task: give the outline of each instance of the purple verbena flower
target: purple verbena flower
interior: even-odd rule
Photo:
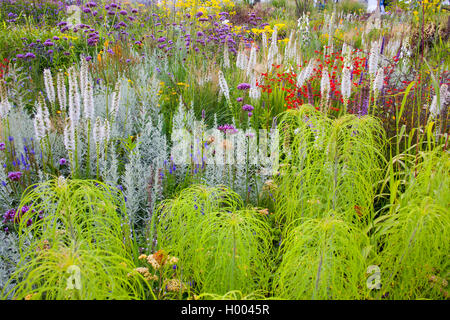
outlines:
[[[253,111],[254,109],[254,107],[248,104],[244,104],[242,107],[242,110],[247,111]]]
[[[8,175],[8,179],[10,179],[12,181],[19,181],[22,175],[22,172],[18,171],[16,172],[9,172]]]
[[[251,88],[250,84],[246,83],[240,83],[237,87],[237,89],[242,90],[247,90]]]

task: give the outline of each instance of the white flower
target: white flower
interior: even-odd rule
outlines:
[[[93,89],[92,84],[90,80],[87,80],[86,84],[85,82],[84,99],[83,103],[84,105],[84,114],[86,119],[88,119],[93,120],[94,116],[94,104]]]
[[[321,85],[321,95],[324,96],[328,96],[329,93],[331,89],[330,86],[330,78],[327,70],[325,69],[324,68],[322,72]]]
[[[379,50],[380,52],[379,46],[377,42],[373,42],[372,45],[368,62],[369,74],[373,77],[377,73],[379,56]]]
[[[251,87],[249,91],[249,97],[252,99],[258,100],[261,96],[261,93],[259,89],[256,85],[256,77],[254,73],[253,72],[251,79],[251,84],[250,82]]]
[[[80,98],[78,90],[77,78],[73,67],[70,67],[68,71],[69,75],[69,116],[71,119],[73,127],[74,125],[75,127],[78,123],[80,115]]]
[[[440,114],[445,104],[449,101],[450,101],[450,93],[448,90],[448,85],[446,84],[442,84],[440,88],[439,99],[439,106],[438,103],[438,96],[436,95],[434,96],[431,104],[429,109],[431,118],[434,118]]]
[[[306,67],[301,71],[297,77],[297,87],[302,87],[307,80],[309,79],[312,74],[313,70],[315,67],[315,61],[312,59],[311,59]]]
[[[46,134],[45,126],[43,118],[42,110],[38,103],[36,103],[36,112],[35,116],[33,120],[35,133],[35,137],[38,142],[42,140],[42,138],[44,138]]]
[[[120,81],[118,80],[115,85],[115,88],[112,94],[112,111],[113,119],[116,119],[117,117],[120,105],[121,94],[120,85]]]
[[[224,45],[223,62],[224,69],[225,68],[229,68],[230,66],[229,52],[227,38]]]
[[[64,128],[64,144],[67,150],[71,153],[75,150],[75,130],[72,120],[71,122],[71,118],[67,118],[66,120],[66,124]]]
[[[1,118],[5,117],[10,110],[11,108],[11,106],[8,100],[7,94],[6,83],[5,85],[4,81],[0,81],[0,118]]]
[[[250,53],[250,55],[247,66],[246,76],[248,77],[250,73],[256,64],[256,46],[254,45],[252,45]]]
[[[351,84],[352,86],[351,79],[351,72],[349,68],[345,67],[343,69],[342,76],[342,80],[341,91],[343,98],[348,100],[351,94]]]
[[[94,125],[93,132],[93,138],[96,144],[99,145],[102,143],[104,135],[104,129],[100,117],[97,117]]]
[[[44,83],[47,95],[48,100],[53,104],[55,101],[55,93],[53,80],[52,75],[50,69],[44,69]]]
[[[382,90],[384,82],[384,72],[383,68],[379,68],[376,75],[373,85],[373,90],[379,93]]]
[[[83,97],[85,95],[86,87],[88,80],[88,64],[85,58],[83,57],[81,58],[80,75],[80,83],[81,93]]]
[[[269,48],[268,47],[268,41],[267,36],[265,32],[263,32],[262,35],[262,47],[265,49]]]
[[[60,105],[60,109],[65,110],[66,106],[67,106],[66,89],[64,80],[64,76],[62,72],[59,72],[57,75],[57,90],[58,100]]]
[[[218,75],[219,86],[222,93],[230,104],[231,101],[230,100],[228,84],[227,83],[223,73],[221,70],[219,70]]]
[[[236,66],[238,69],[245,70],[247,68],[248,60],[247,56],[241,51],[239,51],[237,57]]]

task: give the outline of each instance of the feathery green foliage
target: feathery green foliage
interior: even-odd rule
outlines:
[[[392,299],[410,299],[425,298],[440,299],[449,297],[447,285],[449,274],[450,213],[449,209],[450,205],[450,161],[448,153],[439,148],[431,152],[423,152],[419,154],[420,158],[417,165],[409,168],[404,177],[400,177],[404,182],[406,189],[401,194],[397,188],[391,192],[391,199],[390,212],[386,215],[382,215],[375,224],[377,229],[376,236],[378,241],[382,246],[382,250],[379,256],[382,275],[382,293]]]
[[[192,278],[199,287],[200,292],[208,292],[216,294],[223,294],[232,290],[239,290],[245,293],[251,292],[257,289],[267,290],[270,273],[269,267],[270,247],[270,228],[267,221],[256,210],[243,208],[243,202],[236,193],[223,187],[209,188],[202,186],[194,186],[182,191],[177,198],[162,203],[159,208],[159,221],[157,227],[159,247],[170,252],[179,258],[184,278]]]
[[[134,268],[133,255],[133,245],[127,220],[123,215],[125,212],[124,199],[119,197],[117,192],[102,183],[90,180],[66,180],[61,177],[29,188],[23,196],[19,210],[24,206],[31,207],[20,221],[18,232],[21,244],[28,239],[31,243],[22,254],[16,273],[11,277],[18,280],[14,289],[14,299],[130,299],[145,298],[145,288],[136,277],[126,277]],[[34,221],[32,225],[26,226],[29,219]]]
[[[291,230],[283,243],[280,253],[283,258],[274,278],[274,289],[277,296],[288,299],[356,299],[361,298],[360,290],[365,283],[365,258],[363,252],[363,248],[368,245],[368,238],[360,231],[331,211],[327,216],[316,218],[301,218],[298,226]]]
[[[277,180],[277,210],[276,214],[278,221],[289,224],[301,217],[322,217],[330,210],[348,213],[348,217],[342,217],[348,221],[356,221],[370,217],[373,213],[373,201],[376,191],[376,184],[380,177],[382,164],[384,160],[383,153],[384,132],[380,123],[377,119],[369,116],[359,117],[352,115],[345,115],[339,118],[331,120],[310,105],[304,105],[298,110],[291,110],[281,115],[280,120],[280,140],[283,147],[283,152],[280,167],[280,174]]]

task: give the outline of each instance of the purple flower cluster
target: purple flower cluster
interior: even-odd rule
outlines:
[[[240,83],[237,87],[237,89],[242,90],[247,90],[251,88],[250,84],[246,83]]]
[[[250,117],[254,114],[251,111],[255,110],[254,109],[254,107],[248,104],[244,104],[242,107],[242,110],[247,111],[248,111],[248,117]]]
[[[10,179],[12,181],[19,181],[22,175],[22,172],[18,171],[16,172],[9,172],[8,175],[8,179]]]
[[[248,104],[244,104],[242,107],[243,110],[246,111],[253,111],[254,109],[254,107]]]
[[[226,124],[219,126],[218,129],[219,130],[226,134],[233,133],[237,133],[238,131],[233,125],[229,124]]]
[[[24,215],[29,211],[30,211],[30,206],[23,206],[19,211],[19,208],[15,209],[15,208],[8,210],[3,216],[3,224],[19,224]],[[27,226],[29,226],[34,222],[31,218],[26,221]],[[38,217],[40,219],[44,218],[43,217],[41,212]],[[31,211],[33,214],[35,211],[33,208]],[[6,227],[5,231],[9,231],[7,229]]]

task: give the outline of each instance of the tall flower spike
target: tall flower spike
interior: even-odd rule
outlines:
[[[57,90],[58,100],[60,105],[60,109],[65,111],[67,104],[66,91],[64,75],[60,70],[57,75]]]
[[[118,80],[115,85],[115,88],[112,94],[112,112],[113,118],[115,121],[118,115],[120,104],[121,95],[120,86],[120,80]]]
[[[369,74],[372,78],[376,75],[378,69],[379,51],[378,43],[373,41],[368,62]]]
[[[239,51],[237,57],[236,66],[237,68],[242,70],[246,70],[248,62],[248,59],[246,55],[241,51]]]
[[[249,97],[252,99],[257,100],[261,97],[261,93],[259,89],[256,85],[256,77],[255,73],[252,73],[251,81],[250,86],[251,84],[251,87],[249,91]]]
[[[92,82],[88,79],[86,83],[85,82],[84,98],[83,105],[84,103],[84,108],[85,118],[93,120],[94,116],[94,100]]]
[[[262,35],[262,46],[265,51],[268,49],[268,41],[267,36],[265,32],[263,32]]]
[[[302,87],[307,80],[311,77],[313,70],[315,67],[315,61],[312,59],[311,59],[308,64],[300,73],[297,78],[297,87]]]
[[[342,79],[341,92],[343,97],[345,110],[347,106],[348,105],[348,101],[351,95],[352,82],[351,81],[351,73],[350,69],[344,66],[342,75]]]
[[[326,114],[327,112],[328,114],[328,108],[329,94],[331,89],[330,86],[330,79],[328,71],[324,68],[322,72],[321,85],[321,93],[320,110]]]
[[[103,132],[103,128],[102,124],[101,119],[100,117],[97,117],[94,125],[93,132],[93,136],[94,142],[98,145],[102,142],[104,134]]]
[[[104,139],[106,144],[110,139],[110,135],[111,129],[109,121],[106,119],[105,118],[104,129]]]
[[[71,119],[72,123],[72,127],[76,126],[78,123],[80,115],[80,98],[78,90],[77,78],[73,67],[72,67],[68,69],[69,77],[69,115]]]
[[[327,95],[330,91],[330,79],[328,71],[325,69],[324,68],[322,72],[321,83],[321,95],[323,96]]]
[[[45,125],[43,117],[42,107],[40,103],[36,102],[35,105],[36,109],[36,113],[34,118],[33,120],[36,140],[39,142],[44,138],[46,134]]]
[[[81,94],[84,98],[85,95],[86,87],[88,80],[88,63],[84,57],[81,57],[80,74],[80,84]]]
[[[218,76],[219,86],[221,91],[224,95],[226,99],[230,106],[231,106],[231,102],[230,98],[228,85],[224,76],[223,72],[220,70],[219,69]]]
[[[224,46],[223,59],[223,64],[224,68],[229,68],[230,66],[229,51],[228,47],[228,43],[227,39],[229,38],[226,38]]]
[[[383,68],[379,68],[376,75],[373,85],[373,90],[378,93],[380,93],[383,87],[384,81],[384,72]]]
[[[253,69],[256,64],[256,47],[253,43],[250,51],[250,55],[247,67],[246,76],[248,77],[250,73]]]
[[[66,123],[64,129],[64,144],[69,153],[73,153],[75,149],[75,132],[74,125],[70,118],[66,118]]]
[[[438,103],[438,96],[436,95],[434,96],[431,104],[429,109],[431,118],[435,118],[436,117],[440,114],[443,109],[445,104],[450,101],[450,93],[448,90],[448,85],[446,84],[442,84],[440,88],[439,97],[439,106]]]
[[[11,108],[11,106],[8,100],[7,93],[6,83],[2,80],[0,80],[0,118],[1,118],[5,117],[10,110]]]
[[[55,103],[55,92],[53,78],[50,69],[44,69],[44,74],[43,72],[44,78],[44,83],[47,95],[47,97],[50,103],[53,104]]]
[[[44,95],[43,97],[42,93],[39,93],[38,98],[38,105],[41,111],[43,119],[44,124],[46,127],[46,131],[49,131],[51,124],[49,112],[45,102]]]
[[[274,60],[277,56],[278,52],[277,39],[277,27],[275,26],[272,34],[272,38],[271,45],[269,49],[267,60],[267,70],[270,71],[272,70],[272,66],[274,62]]]

